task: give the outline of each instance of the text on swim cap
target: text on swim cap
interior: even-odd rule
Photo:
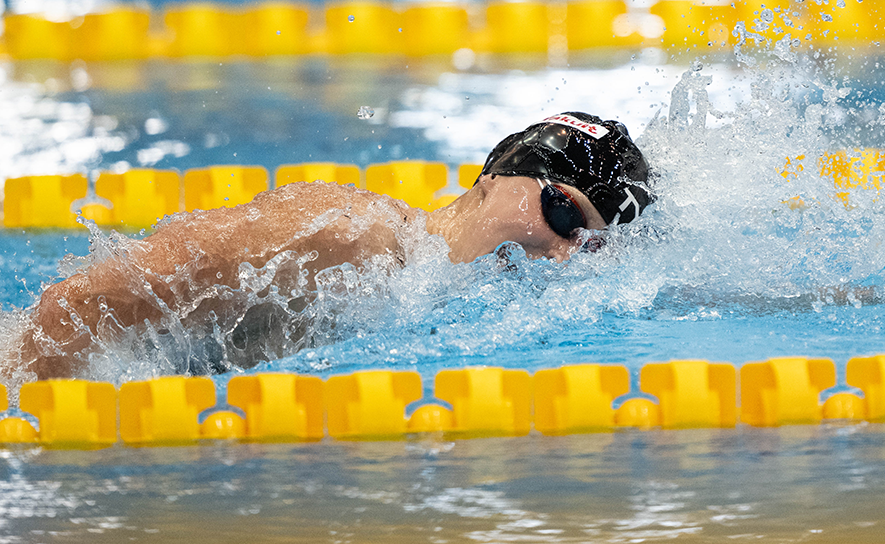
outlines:
[[[605,126],[603,126],[586,122],[572,116],[563,114],[547,117],[543,122],[554,123],[571,127],[579,130],[597,139],[601,138],[610,132]]]

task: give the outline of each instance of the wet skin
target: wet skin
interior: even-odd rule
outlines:
[[[171,309],[177,316],[191,312],[206,315],[223,302],[216,296],[219,285],[239,289],[239,266],[245,261],[258,269],[284,252],[302,256],[316,250],[316,258],[307,263],[307,290],[313,289],[316,272],[348,262],[358,266],[374,256],[388,256],[392,267],[404,265],[404,254],[396,232],[426,213],[390,198],[354,188],[322,183],[297,183],[259,194],[252,202],[236,207],[189,213],[160,227],[156,232],[130,246],[124,254],[93,263],[85,273],[79,273],[45,289],[31,316],[32,325],[21,338],[21,362],[40,379],[75,376],[85,363],[82,354],[91,350],[94,336],[112,335],[114,331],[148,321],[156,324]],[[452,262],[469,262],[508,241],[521,244],[529,257],[563,261],[577,250],[578,241],[557,236],[546,223],[541,212],[539,183],[531,177],[485,176],[470,190],[447,207],[426,215],[428,233],[443,236],[449,247]],[[275,274],[274,284],[284,294],[298,285],[301,268],[288,259]],[[577,200],[592,230],[604,228],[605,223],[583,194],[570,187],[560,186]]]
[[[579,245],[575,238],[569,239],[558,236],[547,224],[542,213],[540,201],[540,186],[534,178],[518,176],[503,176],[483,175],[472,188],[449,206],[432,213],[428,221],[427,232],[444,236],[451,250],[450,257],[453,262],[470,262],[480,256],[491,253],[501,244],[508,241],[519,243],[530,258],[547,258],[562,262],[577,250]],[[586,196],[576,189],[565,185],[557,184],[560,189],[567,191],[580,206],[588,223],[585,228],[597,230],[605,229],[605,222]]]

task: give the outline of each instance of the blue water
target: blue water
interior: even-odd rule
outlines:
[[[429,542],[663,542],[721,542],[725,540],[776,542],[879,542],[883,525],[881,497],[885,487],[882,425],[644,432],[548,437],[499,438],[461,441],[332,442],[298,445],[208,445],[190,448],[117,448],[90,452],[25,450],[0,453],[0,536],[10,542]]]
[[[831,357],[842,375],[849,357],[883,352],[885,267],[883,205],[874,191],[855,191],[845,207],[814,163],[825,150],[881,145],[885,120],[878,50],[800,56],[790,63],[759,53],[755,69],[728,55],[701,57],[701,66],[650,50],[549,62],[545,59],[481,59],[464,70],[447,62],[380,58],[288,59],[267,62],[5,63],[0,68],[0,177],[150,167],[184,169],[215,164],[259,164],[271,171],[281,164],[326,160],[363,165],[401,159],[439,160],[451,166],[480,161],[499,138],[551,113],[578,108],[625,121],[661,175],[658,202],[635,224],[610,230],[604,250],[560,264],[527,260],[512,248],[506,264],[493,257],[453,266],[435,240],[418,239],[426,250],[402,271],[362,276],[370,295],[337,298],[311,331],[312,344],[248,371],[287,370],[325,377],[367,368],[418,370],[429,388],[437,370],[480,364],[534,370],[579,362],[624,363],[636,375],[644,363],[686,357],[739,364],[781,355]],[[445,441],[430,438],[378,443],[217,444],[186,448],[114,448],[79,452],[25,448],[0,451],[0,540],[12,542],[227,541],[363,542],[605,542],[680,541],[873,542],[880,540],[885,472],[882,424],[829,425],[775,429],[706,430]],[[0,235],[0,289],[4,322],[23,317],[45,285],[71,274],[94,251],[116,247],[112,236],[82,232],[5,232]],[[120,382],[170,371],[157,361],[134,359],[130,345],[117,345],[82,377]],[[806,155],[801,173],[784,179],[785,158]],[[783,202],[799,195],[809,206],[791,211]],[[356,116],[361,105],[376,110],[371,120]],[[235,370],[215,377],[221,391]],[[705,104],[723,116],[695,115]],[[683,91],[687,108],[671,107]]]
[[[63,232],[39,233],[8,230],[4,231],[0,245],[0,290],[4,295],[2,303],[4,310],[9,311],[18,308],[24,308],[32,304],[42,291],[41,285],[59,280],[57,265],[66,255],[87,255],[89,248],[89,239],[85,232]]]
[[[683,358],[699,358],[738,364],[780,356],[802,355],[833,358],[842,376],[845,362],[851,357],[882,352],[883,305],[830,304],[816,310],[810,301],[779,307],[783,300],[691,301],[678,300],[676,293],[659,293],[649,308],[630,313],[604,311],[584,319],[570,319],[566,328],[554,322],[528,333],[510,329],[506,321],[520,318],[506,315],[515,300],[503,300],[504,307],[476,307],[474,302],[463,304],[457,292],[443,302],[452,308],[419,317],[408,315],[410,322],[395,329],[387,326],[403,316],[389,315],[379,323],[364,325],[359,333],[328,345],[298,352],[282,360],[259,365],[252,371],[283,370],[326,376],[370,368],[419,370],[429,388],[434,374],[441,369],[477,365],[490,365],[535,370],[569,364],[592,362],[625,364],[636,375],[644,363]],[[88,255],[89,237],[84,232],[6,233],[0,240],[0,278],[6,312],[31,305],[44,284],[58,280],[57,262],[67,255]],[[526,289],[546,289],[531,282],[517,286]],[[221,375],[218,384],[225,383],[229,376]]]
[[[428,385],[438,369],[483,364],[534,370],[570,363],[595,362],[625,364],[636,374],[643,363],[680,358],[700,358],[737,364],[783,355],[831,357],[841,371],[849,357],[883,352],[883,209],[874,191],[856,191],[848,208],[833,198],[833,180],[821,177],[814,160],[821,152],[881,142],[879,69],[873,55],[864,60],[801,59],[792,66],[747,67],[724,55],[704,59],[693,67],[645,51],[631,59],[619,53],[566,66],[547,66],[529,58],[515,71],[513,59],[458,72],[445,61],[368,57],[285,59],[275,61],[103,63],[70,67],[52,61],[6,64],[8,103],[18,107],[21,132],[11,123],[5,133],[23,148],[1,165],[7,175],[152,167],[184,169],[215,164],[259,164],[273,172],[278,165],[314,161],[368,164],[405,159],[445,161],[453,172],[459,164],[482,162],[486,151],[503,135],[556,111],[581,108],[625,121],[660,173],[659,200],[638,223],[611,231],[608,245],[598,254],[581,256],[564,265],[527,260],[516,251],[506,273],[492,256],[469,265],[447,264],[443,250],[430,251],[400,273],[364,276],[375,295],[336,301],[332,326],[315,326],[309,347],[254,370],[290,370],[323,376],[378,367],[419,370]],[[28,307],[45,285],[72,273],[89,249],[114,247],[111,239],[81,232],[6,232],[0,241],[4,309]],[[122,346],[114,363],[83,376],[119,382],[169,371],[156,363],[131,360]],[[808,155],[798,176],[782,178],[786,156]],[[710,109],[723,113],[698,121],[699,90],[706,90]],[[789,210],[782,202],[797,195],[812,204],[805,211]],[[673,96],[684,91],[689,110],[675,111]],[[361,105],[375,109],[370,120],[356,116]]]

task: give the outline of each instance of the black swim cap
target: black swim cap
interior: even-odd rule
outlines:
[[[631,139],[625,126],[617,121],[604,121],[598,117],[580,112],[566,112],[546,119],[504,139],[495,147],[486,160],[481,174],[489,174],[538,177],[572,186],[585,194],[607,223],[627,223],[638,217],[644,208],[654,200],[649,183],[649,168],[642,154]]]

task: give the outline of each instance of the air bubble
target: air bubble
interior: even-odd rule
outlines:
[[[349,15],[348,17],[348,21],[350,22],[354,22],[355,18],[353,15]]]

